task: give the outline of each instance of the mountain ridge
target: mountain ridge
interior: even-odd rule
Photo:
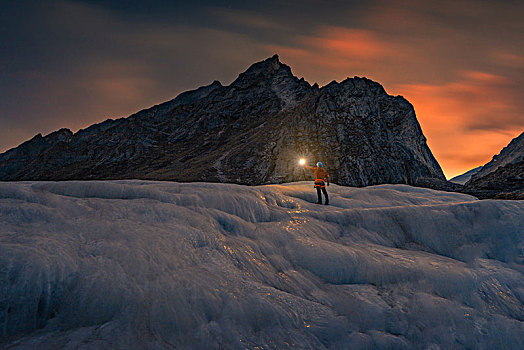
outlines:
[[[482,168],[474,177],[476,178],[484,176],[495,171],[500,167],[504,166],[511,163],[516,163],[522,161],[524,158],[524,132],[518,136],[514,138],[509,142],[507,146],[503,147],[501,151],[497,154],[493,156],[492,160],[485,164]]]
[[[469,181],[467,182],[462,190],[463,193],[471,194],[479,198],[516,199],[524,199],[524,132],[518,136],[511,140],[509,144],[502,149],[499,154],[493,156],[492,160],[483,166],[480,171],[473,175]]]
[[[217,81],[194,90],[183,92],[173,99],[133,114],[126,118],[111,119],[90,126],[75,133],[62,129],[47,136],[34,138],[0,155],[0,181],[23,180],[142,179],[190,181],[230,182],[250,185],[304,180],[310,178],[296,163],[298,157],[305,156],[311,163],[322,159],[337,182],[344,185],[362,186],[384,183],[400,183],[415,184],[419,177],[445,179],[441,169],[428,147],[412,106],[403,96],[389,96],[381,85],[366,78],[348,78],[339,83],[335,82],[319,87],[293,75],[290,67],[280,62],[278,56],[274,56],[252,65],[227,87]]]

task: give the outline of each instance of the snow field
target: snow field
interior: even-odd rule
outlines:
[[[121,181],[0,183],[0,345],[15,349],[44,348],[242,349],[373,349],[468,348],[483,349],[524,348],[524,202],[487,200],[479,201],[470,196],[401,185],[387,185],[353,188],[331,185],[328,189],[332,206],[317,206],[312,182],[250,187],[225,184],[133,181]]]

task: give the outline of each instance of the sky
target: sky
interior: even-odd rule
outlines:
[[[369,1],[135,1],[48,1],[0,0],[0,153],[40,133],[46,134],[63,127],[76,131],[109,118],[125,117],[137,111],[171,99],[180,93],[218,80],[227,85],[252,64],[278,53],[281,61],[289,65],[296,76],[321,85],[355,76],[364,76],[381,83],[389,94],[403,96],[412,103],[429,145],[448,178],[484,164],[524,130],[524,2],[511,0]]]

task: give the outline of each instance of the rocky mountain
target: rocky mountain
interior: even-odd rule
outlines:
[[[509,143],[499,154],[494,156],[492,160],[482,167],[482,169],[467,182],[462,192],[475,195],[479,198],[523,199],[524,199],[524,132]]]
[[[464,173],[460,175],[453,177],[448,181],[454,183],[458,184],[463,185],[468,181],[470,180],[472,176],[479,172],[482,168],[482,166],[479,166]]]
[[[311,165],[320,159],[330,172],[334,182],[344,185],[359,186],[386,183],[416,184],[418,178],[445,180],[442,170],[430,151],[411,104],[401,96],[389,96],[381,85],[368,79],[356,77],[318,87],[294,76],[289,66],[281,63],[277,55],[253,65],[227,87],[217,81],[193,91],[184,92],[171,101],[141,111],[127,118],[105,121],[74,133],[64,128],[44,137],[40,135],[0,155],[0,181],[23,180],[122,179],[129,178],[186,181],[230,182],[249,185],[298,181],[312,178],[297,163],[298,158],[305,157]]]

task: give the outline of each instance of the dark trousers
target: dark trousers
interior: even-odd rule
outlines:
[[[325,197],[325,204],[329,204],[329,199],[327,191],[325,187],[315,186],[317,191],[318,201],[317,203],[322,204],[322,199],[321,190]]]

